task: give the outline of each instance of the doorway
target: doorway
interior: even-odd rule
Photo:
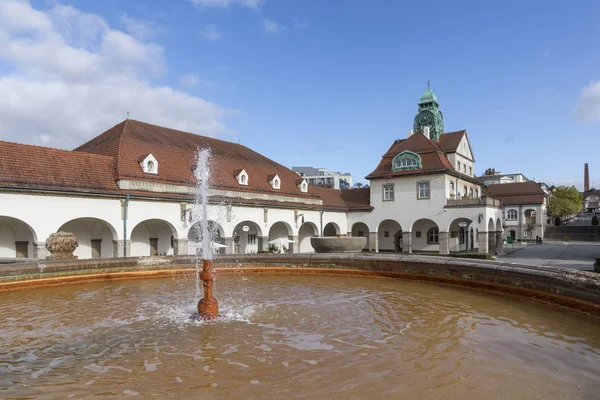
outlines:
[[[17,241],[15,242],[16,252],[16,258],[28,258],[28,246],[29,242],[27,241]]]
[[[154,256],[158,255],[158,238],[151,238],[149,239],[150,245],[150,256]]]
[[[91,241],[92,255],[92,259],[97,259],[101,258],[101,244],[102,240],[100,239],[92,239]]]

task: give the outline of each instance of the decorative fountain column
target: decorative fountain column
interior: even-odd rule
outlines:
[[[76,260],[78,257],[72,254],[79,245],[76,237],[72,233],[64,232],[58,232],[56,233],[52,233],[47,239],[45,245],[46,249],[52,254],[45,258],[50,261],[55,261]]]
[[[196,179],[196,208],[200,213],[200,221],[202,252],[202,271],[198,272],[198,267],[199,259],[196,260],[196,266],[199,279],[202,280],[204,291],[204,297],[198,301],[198,316],[205,320],[211,320],[219,317],[218,308],[218,302],[213,296],[213,288],[214,274],[212,266],[213,245],[211,236],[208,227],[208,182],[210,174],[209,165],[210,152],[205,149],[197,151],[197,165],[194,171]]]

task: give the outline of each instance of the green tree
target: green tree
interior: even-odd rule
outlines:
[[[582,195],[574,186],[568,187],[564,186],[560,186],[553,191],[549,201],[548,212],[550,216],[563,218],[577,213],[582,210]]]
[[[595,215],[592,217],[591,224],[595,226],[599,225],[599,221],[600,223],[598,216]]]

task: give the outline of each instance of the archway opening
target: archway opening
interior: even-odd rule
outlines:
[[[234,247],[233,252],[236,254],[242,254],[257,253],[266,250],[264,247],[262,230],[259,225],[252,221],[243,221],[236,225],[233,231],[233,237]]]
[[[176,231],[174,227],[166,221],[158,219],[149,219],[137,224],[131,232],[131,255],[139,257],[147,256],[168,255],[173,255],[174,251],[174,239],[176,236]]]
[[[496,250],[496,242],[495,229],[494,222],[493,218],[490,218],[488,222],[488,249],[489,253],[494,253]]]
[[[370,250],[369,243],[369,230],[368,226],[364,223],[360,222],[358,222],[352,225],[351,234],[354,237],[366,237],[367,239],[365,247],[362,251],[368,251]]]
[[[340,235],[340,229],[338,225],[332,222],[331,222],[327,224],[326,224],[323,231],[323,236],[328,237],[330,237]]]
[[[276,252],[282,252],[284,253],[291,252],[295,243],[289,242],[292,238],[292,229],[286,222],[279,221],[274,223],[269,230],[269,235],[268,239],[269,243],[269,248]]]
[[[218,245],[225,245],[224,234],[224,229],[216,222],[208,219],[207,224],[208,232],[211,243],[216,244],[216,245],[211,245],[213,254],[225,254],[225,248]],[[187,235],[188,241],[188,254],[202,256],[202,244],[203,236],[202,227],[200,222],[195,222],[190,228]]]
[[[435,222],[429,219],[419,219],[413,223],[411,231],[411,241],[412,251],[427,252],[439,252],[439,227]]]
[[[89,218],[79,218],[71,220],[63,224],[57,231],[68,232],[73,234],[77,239],[79,245],[76,249],[73,254],[80,259],[88,259],[109,258],[114,257],[115,251],[115,242],[117,239],[116,231],[112,225],[105,221],[97,218]]]
[[[536,229],[537,219],[537,215],[535,210],[533,209],[527,209],[524,211],[525,223],[525,237],[530,238],[534,237],[534,234]]]
[[[449,234],[449,252],[462,252],[474,249],[473,241],[474,241],[471,224],[474,222],[470,219],[462,217],[452,221],[448,228]]]
[[[310,222],[306,222],[301,225],[298,234],[299,252],[304,253],[310,253],[315,251],[311,244],[311,237],[318,237],[318,228],[314,223]]]
[[[34,243],[37,242],[37,236],[31,227],[23,221],[12,217],[4,216],[0,216],[0,258],[36,258]]]
[[[378,246],[379,252],[397,252],[402,251],[402,228],[400,224],[396,221],[392,220],[384,220],[379,224],[378,229]]]

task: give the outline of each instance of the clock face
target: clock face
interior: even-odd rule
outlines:
[[[432,121],[432,117],[431,113],[427,112],[423,113],[422,112],[419,116],[419,123],[423,124],[427,124],[431,122]]]

